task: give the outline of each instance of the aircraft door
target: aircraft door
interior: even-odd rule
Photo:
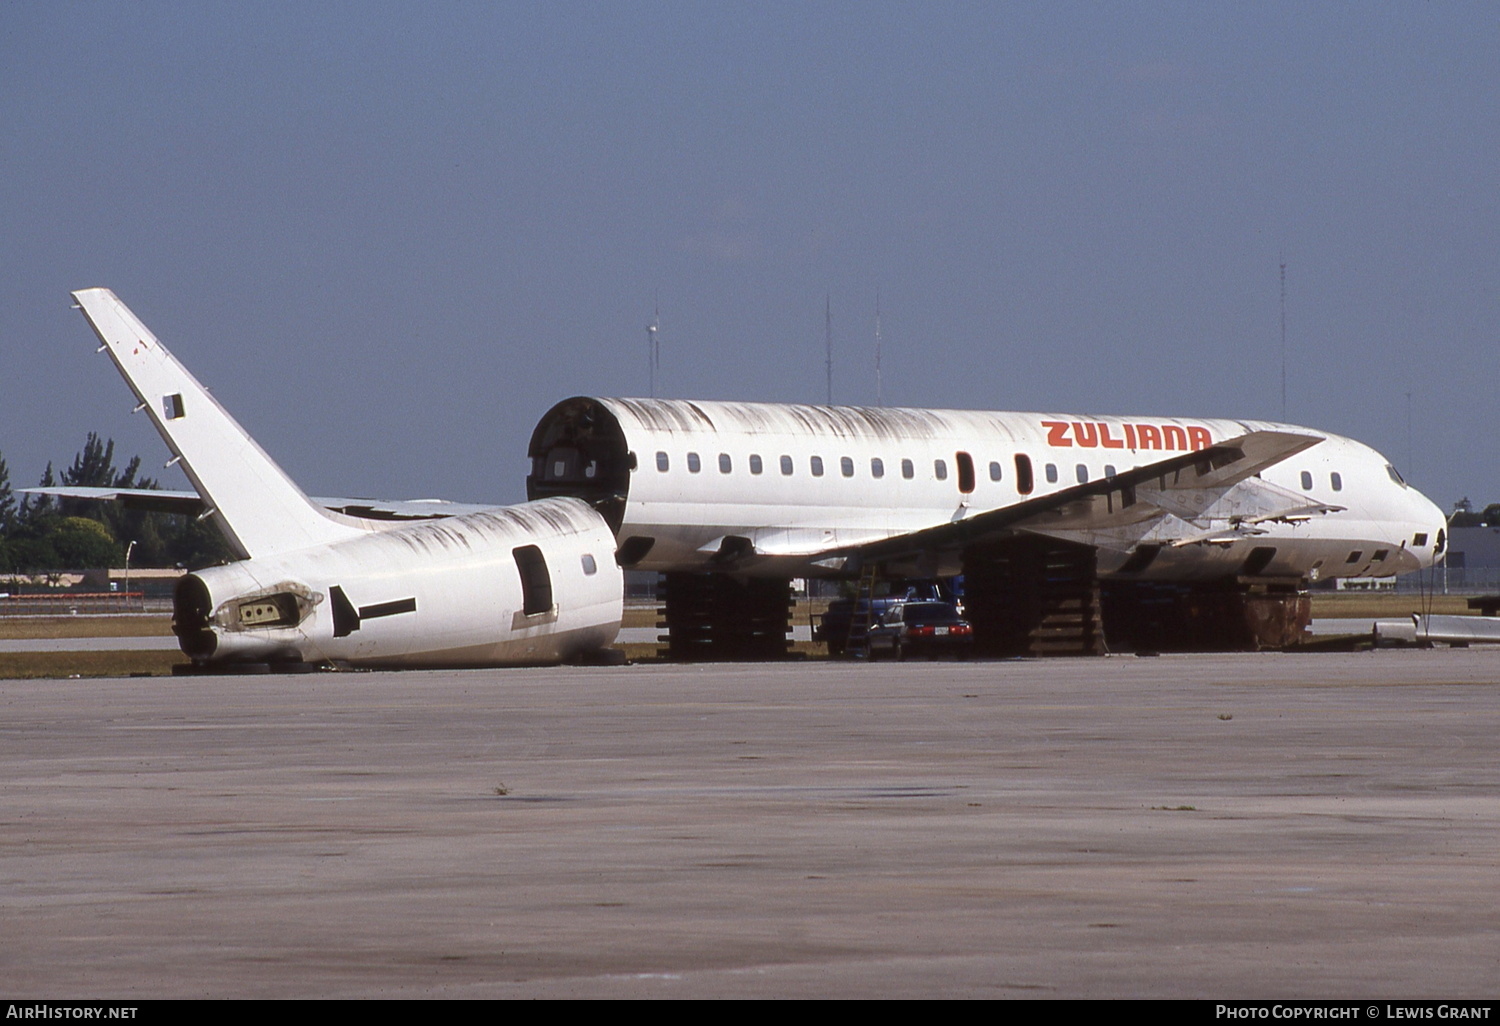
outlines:
[[[954,455],[958,473],[958,490],[965,495],[970,495],[975,489],[975,475],[973,459],[968,452],[958,452]]]

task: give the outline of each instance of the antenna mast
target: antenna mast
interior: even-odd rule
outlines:
[[[647,327],[649,377],[650,384],[650,398],[656,398],[656,379],[659,366],[659,293],[656,298],[653,320]]]
[[[1287,404],[1287,349],[1286,326],[1286,271],[1287,265],[1283,254],[1280,254],[1280,318],[1281,340],[1281,413],[1282,421],[1286,422],[1288,417]]]
[[[1406,472],[1410,475],[1414,473],[1412,434],[1412,393],[1409,389],[1405,394],[1406,398],[1407,432]]]
[[[825,296],[825,335],[826,359],[827,403],[831,406],[833,402],[832,389],[833,355],[833,342],[831,328],[831,292]]]

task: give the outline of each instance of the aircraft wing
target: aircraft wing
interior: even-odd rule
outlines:
[[[1225,494],[1243,481],[1323,440],[1317,436],[1278,431],[1255,431],[1188,454],[1182,454],[1094,481],[915,532],[843,549],[845,554],[868,560],[884,560],[927,552],[960,550],[966,546],[1018,531],[1128,548],[1165,519],[1190,526],[1214,520],[1255,522],[1334,511],[1335,507],[1310,508],[1296,496],[1267,484],[1270,495],[1254,497],[1245,510],[1234,512],[1224,509]]]
[[[195,491],[68,486],[15,489],[17,493],[96,501],[116,502],[126,509],[194,516],[201,515],[208,507]],[[465,504],[436,499],[400,500],[336,497],[311,497],[311,501],[329,510],[365,520],[384,521],[403,521],[437,519],[494,509],[495,504]]]

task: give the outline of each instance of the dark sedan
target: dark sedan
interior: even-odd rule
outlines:
[[[874,660],[888,654],[899,660],[910,656],[923,655],[929,657],[946,655],[964,658],[970,653],[973,640],[972,628],[952,603],[933,601],[911,601],[890,607],[869,630],[869,658]]]

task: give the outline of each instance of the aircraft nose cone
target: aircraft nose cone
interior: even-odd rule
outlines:
[[[1417,493],[1419,508],[1414,519],[1414,534],[1419,533],[1427,535],[1428,547],[1418,550],[1421,554],[1423,567],[1432,566],[1446,553],[1448,538],[1446,517],[1438,507],[1424,496]]]

